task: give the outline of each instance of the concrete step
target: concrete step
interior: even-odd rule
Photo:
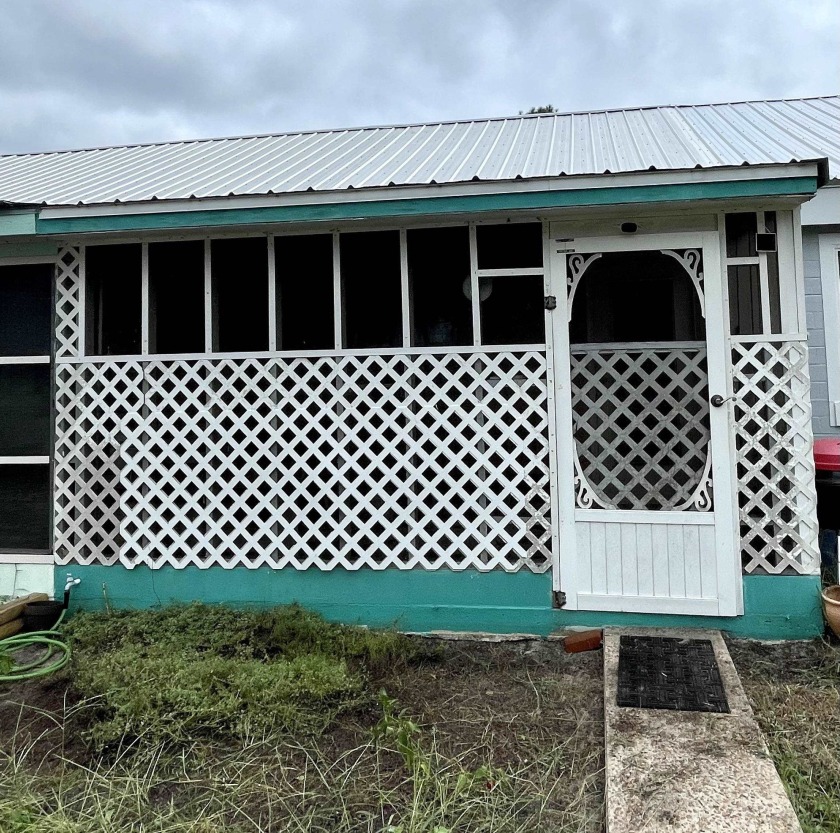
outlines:
[[[607,833],[774,833],[801,833],[801,828],[772,761],[725,644],[719,631],[636,629],[606,629],[604,636],[604,660]],[[616,704],[620,635],[645,635],[711,640],[730,709],[730,714],[621,707]]]

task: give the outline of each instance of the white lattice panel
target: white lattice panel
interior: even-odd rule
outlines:
[[[421,353],[393,356],[337,356],[314,358],[64,364],[59,367],[57,469],[57,551],[60,562],[237,566],[383,568],[547,570],[551,556],[546,363],[542,351],[512,353]]]
[[[686,509],[709,511],[712,505],[709,477],[709,409],[705,346],[676,346],[659,348],[638,347],[574,350],[571,357],[574,440],[577,454],[576,493],[578,507],[667,510]]]
[[[81,258],[79,248],[70,246],[60,249],[56,267],[56,295],[55,304],[56,326],[56,358],[74,358],[80,356],[81,284]]]
[[[733,343],[733,368],[738,488],[744,572],[795,573],[814,574],[819,572],[816,511],[807,347],[805,340],[749,343]]]

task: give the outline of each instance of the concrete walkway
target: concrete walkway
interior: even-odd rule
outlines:
[[[723,639],[718,631],[664,631],[649,629],[607,629],[604,636],[607,832],[615,833],[801,833],[801,829],[764,742]],[[620,635],[625,634],[711,639],[731,712],[727,714],[619,707],[616,703]]]

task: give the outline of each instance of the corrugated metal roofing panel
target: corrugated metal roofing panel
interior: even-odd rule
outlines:
[[[349,129],[0,156],[0,201],[19,204],[82,205],[274,194],[366,188],[583,175],[786,163],[828,157],[831,178],[840,178],[840,95],[818,98],[705,105],[638,108],[583,113],[545,114],[471,121]]]

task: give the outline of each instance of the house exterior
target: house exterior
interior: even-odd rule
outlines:
[[[329,131],[0,157],[0,569],[15,592],[80,576],[74,602],[84,607],[137,606],[196,599],[254,605],[299,602],[340,620],[431,630],[549,633],[559,628],[625,623],[714,627],[770,639],[821,633],[807,329],[809,310],[800,208],[830,182],[828,156],[835,158],[838,97],[817,99],[526,116],[510,119]]]
[[[813,426],[816,437],[834,437],[840,435],[840,325],[840,203],[840,111],[828,112],[833,138],[825,147],[830,166],[830,180],[802,209],[802,222],[807,318],[810,347],[810,371],[812,383]]]

